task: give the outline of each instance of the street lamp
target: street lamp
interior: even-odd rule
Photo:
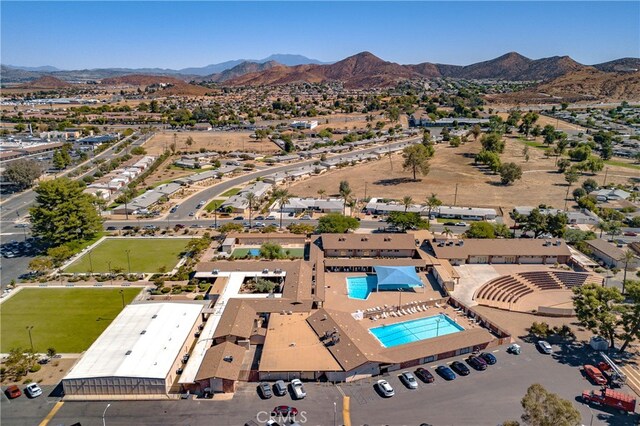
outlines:
[[[398,310],[402,309],[401,308],[401,295],[403,290],[402,288],[398,288],[399,298]]]
[[[124,291],[123,289],[120,289],[119,292],[121,296],[122,300],[122,305],[123,309],[125,308]]]
[[[105,417],[107,410],[111,405],[112,404],[108,403],[102,415],[102,418],[103,426],[106,426],[105,419]]]
[[[92,255],[92,250],[90,250],[88,251],[88,255],[90,266],[90,273],[93,274],[93,269],[92,260],[91,253]]]
[[[127,256],[128,268],[128,273],[131,274],[130,256],[130,249],[126,249],[125,252]]]
[[[335,401],[333,404],[334,408],[334,426],[336,426],[337,409],[337,405]]]
[[[32,325],[28,326],[26,326],[27,331],[28,331],[30,343],[31,349],[32,354],[34,352],[34,348],[32,339],[32,335],[31,330],[35,327]]]
[[[111,270],[111,261],[107,261],[108,265],[108,271],[111,282],[111,285],[113,285],[113,276]]]

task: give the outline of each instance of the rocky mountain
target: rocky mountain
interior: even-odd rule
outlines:
[[[275,61],[268,61],[263,63],[251,62],[243,62],[229,69],[225,70],[220,73],[215,74],[201,78],[202,81],[223,82],[246,74],[264,71],[277,66],[281,66],[283,65]]]
[[[61,70],[53,66],[47,66],[49,65],[43,66],[31,67],[27,66],[5,65],[8,68],[27,71],[42,72],[50,72],[61,71]]]
[[[145,87],[154,86],[155,92],[158,96],[169,96],[173,95],[180,96],[205,96],[210,90],[198,85],[188,83],[180,79],[169,76],[159,76],[136,74],[117,77],[108,78],[101,81],[101,85],[106,86],[132,86]]]
[[[601,71],[608,72],[631,72],[640,70],[640,58],[623,58],[599,64],[593,65],[593,67]]]
[[[206,76],[218,74],[236,67],[244,63],[251,63],[264,64],[272,62],[276,62],[283,65],[292,66],[307,64],[321,64],[322,62],[302,55],[292,54],[274,54],[262,59],[241,59],[222,62],[223,63],[212,64],[202,67],[194,67],[181,69],[176,71],[178,73],[187,75]],[[265,67],[267,70],[269,67]]]
[[[49,90],[53,90],[73,87],[73,85],[60,79],[50,76],[44,76],[33,81],[27,82],[17,87],[21,88],[28,89]]]
[[[536,91],[561,98],[567,101],[586,99],[584,100],[636,100],[640,99],[640,71],[630,72],[620,72],[618,73],[601,71],[590,66],[589,68],[568,73],[548,82],[542,83],[536,87]]]

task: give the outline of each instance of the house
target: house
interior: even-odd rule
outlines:
[[[178,167],[187,168],[197,169],[201,167],[201,163],[196,159],[190,159],[182,157],[174,162],[174,165]]]
[[[323,213],[342,212],[344,207],[342,199],[336,198],[321,199],[313,198],[306,198],[292,197],[281,209],[279,202],[275,202],[270,208],[270,210],[286,213],[301,213],[307,211],[311,211]]]
[[[388,258],[412,258],[416,253],[416,249],[415,240],[412,234],[321,234],[321,242],[325,257],[355,257]]]
[[[443,218],[447,218],[469,220],[494,220],[498,215],[495,209],[487,208],[466,207],[446,206],[441,206],[433,210],[437,216]]]
[[[593,256],[609,268],[619,268],[621,269],[625,267],[625,259],[624,261],[625,250],[607,242],[607,241],[598,238],[598,239],[584,241],[591,250]],[[638,256],[634,256],[632,260],[628,262],[628,268],[635,268],[640,267],[640,259]]]
[[[431,249],[437,259],[447,259],[452,265],[473,264],[553,264],[558,263],[565,264],[570,261],[571,253],[566,243],[562,240],[524,239],[465,239],[463,240],[454,240],[446,242],[430,243]]]
[[[291,128],[298,129],[313,129],[318,126],[318,121],[316,120],[312,120],[308,121],[306,120],[303,120],[299,121],[293,121],[290,126]]]
[[[550,215],[556,215],[562,213],[566,214],[568,224],[576,225],[580,224],[595,225],[600,222],[600,218],[594,213],[586,209],[582,209],[581,211],[566,211],[558,209],[539,209],[540,213],[545,216]],[[513,214],[524,216],[529,216],[536,207],[526,206],[518,206],[513,209]]]
[[[609,189],[604,188],[592,192],[588,195],[594,195],[598,201],[602,202],[613,201],[626,200],[631,195],[629,192],[619,189]]]
[[[193,127],[194,130],[201,131],[208,131],[212,130],[212,127],[210,123],[202,122],[198,123],[196,123]]]

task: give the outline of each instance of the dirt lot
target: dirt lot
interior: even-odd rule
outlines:
[[[570,130],[577,131],[586,132],[586,129],[582,127],[568,122],[563,120],[557,120],[543,115],[539,115],[539,117],[535,124],[539,125],[543,127],[549,124],[553,126],[558,130],[562,131],[566,131]],[[496,114],[506,120],[510,114],[503,112]]]
[[[499,176],[473,165],[473,159],[464,155],[476,153],[480,150],[480,142],[470,142],[457,148],[442,145],[436,146],[436,154],[430,163],[431,167],[430,173],[417,182],[412,182],[410,172],[402,170],[402,159],[400,154],[393,157],[391,163],[387,157],[380,160],[334,171],[292,184],[289,191],[298,196],[317,196],[318,189],[324,189],[327,195],[337,194],[340,180],[348,180],[356,198],[365,197],[365,182],[367,196],[401,199],[405,195],[411,195],[416,202],[421,202],[433,192],[446,204],[453,204],[456,185],[458,184],[457,205],[470,206],[503,207],[509,209],[518,205],[537,205],[543,203],[563,208],[567,187],[563,175],[556,172],[555,158],[545,158],[543,154],[544,150],[530,147],[529,152],[530,160],[526,163],[523,154],[524,143],[513,138],[508,138],[502,162],[514,161],[523,168],[523,178],[510,186],[501,186]],[[609,166],[607,182],[627,183],[628,178],[637,174],[638,170]],[[593,177],[600,183],[603,179],[604,171]],[[580,182],[592,176],[581,176]]]
[[[157,134],[147,142],[145,143],[144,147],[150,155],[159,155],[174,142],[174,134],[178,151],[184,151],[197,152],[202,148],[211,151],[247,151],[263,153],[275,153],[280,151],[277,146],[267,139],[259,142],[249,137],[253,132],[210,132],[162,132]],[[189,136],[193,137],[194,143],[190,146],[186,146],[186,141]]]
[[[43,365],[39,371],[35,373],[30,373],[21,379],[21,381],[28,379],[30,379],[34,382],[44,385],[54,385],[60,382],[77,360],[77,356],[68,356],[64,358],[56,358],[47,364]],[[4,385],[13,384],[14,382],[6,380],[1,383]]]

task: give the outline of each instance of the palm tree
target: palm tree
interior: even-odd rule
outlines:
[[[343,215],[346,215],[346,207],[347,203],[350,199],[352,194],[352,192],[351,188],[347,187],[340,189],[340,195],[343,200]]]
[[[603,232],[609,231],[608,230],[609,228],[609,224],[605,221],[601,221],[596,224],[596,229],[600,230],[600,233],[599,238],[602,238]]]
[[[635,256],[634,252],[632,250],[626,249],[623,254],[619,260],[624,262],[624,274],[622,284],[622,294],[625,294],[625,286],[627,277],[627,273],[628,267],[630,262],[634,260]]]
[[[449,238],[453,235],[453,233],[448,227],[444,227],[442,234]]]
[[[245,192],[244,198],[248,201],[249,207],[249,228],[253,227],[252,226],[252,213],[254,205],[258,200],[258,198],[255,193],[251,192],[247,192],[246,194]]]
[[[279,202],[280,206],[280,227],[279,225],[280,230],[282,230],[282,226],[283,214],[284,205],[288,202],[291,196],[291,194],[287,191],[289,190],[282,188],[284,189],[278,189],[274,192],[274,196],[275,200]]]
[[[442,201],[438,199],[436,194],[432,193],[430,197],[428,197],[426,201],[428,208],[428,215],[429,221],[431,218],[431,213],[433,209],[442,205]]]
[[[326,192],[327,191],[323,189],[319,189],[317,192],[321,199],[322,199],[324,195]]]
[[[410,206],[413,204],[413,200],[411,196],[404,196],[402,200],[402,205],[403,203],[405,210],[405,214]]]

